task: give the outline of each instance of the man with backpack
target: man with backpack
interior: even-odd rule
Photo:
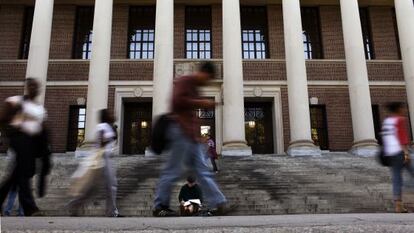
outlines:
[[[216,215],[224,214],[225,208],[224,208],[227,201],[225,197],[219,189],[213,178],[213,174],[209,169],[205,162],[205,152],[198,124],[198,119],[195,114],[195,109],[206,108],[214,108],[216,104],[214,101],[200,98],[199,92],[199,88],[207,85],[209,81],[213,79],[215,75],[215,68],[212,63],[207,62],[200,65],[198,71],[191,75],[177,78],[174,83],[172,101],[172,112],[169,116],[169,122],[165,133],[168,143],[168,147],[170,151],[169,158],[160,178],[156,191],[156,198],[155,196],[153,215],[157,217],[173,216],[177,216],[177,212],[170,210],[170,197],[172,188],[175,182],[179,180],[184,172],[184,168],[192,170],[196,176],[203,191],[207,203],[214,209],[212,213]]]

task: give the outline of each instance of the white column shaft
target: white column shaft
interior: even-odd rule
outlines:
[[[284,31],[285,41],[286,63],[287,80],[288,86],[289,116],[290,122],[291,143],[303,141],[312,141],[311,136],[311,132],[308,89],[307,86],[307,78],[305,60],[304,56],[303,37],[300,6],[299,0],[283,0],[283,11]]]
[[[365,56],[362,31],[359,13],[358,0],[340,0],[341,10],[346,59],[347,73],[349,89],[350,101],[352,117],[354,140],[355,145],[362,142],[374,141],[375,137],[372,112],[370,92],[369,88],[368,75]]]
[[[30,77],[35,78],[40,82],[41,91],[39,96],[38,101],[43,104],[44,103],[46,88],[48,66],[50,45],[52,25],[53,13],[54,0],[36,0],[35,6],[31,36],[29,54],[28,58],[26,74],[26,78]]]
[[[157,0],[156,11],[155,41],[154,69],[153,86],[154,84],[153,101],[153,117],[166,112],[170,111],[170,105],[172,88],[174,75],[174,0]]]
[[[85,131],[86,141],[93,141],[95,138],[95,128],[98,122],[98,111],[101,109],[107,108],[108,98],[108,87],[109,81],[110,59],[111,41],[112,25],[113,0],[96,0],[95,3],[92,42],[92,54],[90,62],[88,86],[87,104],[86,123],[86,127]]]
[[[224,100],[223,113],[223,138],[224,146],[233,144],[234,145],[246,145],[245,138],[244,109],[243,76],[242,52],[241,47],[241,36],[240,5],[239,0],[222,0],[223,8],[223,83],[223,96]]]
[[[414,8],[412,0],[395,0],[395,5],[397,20],[399,35],[400,42],[401,52],[403,63],[404,73],[406,85],[408,102],[410,114],[412,131],[414,132],[414,42],[413,44],[414,36]]]

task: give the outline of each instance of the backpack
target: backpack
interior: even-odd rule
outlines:
[[[168,138],[167,131],[168,128],[172,121],[171,117],[169,113],[161,115],[155,120],[155,122],[153,125],[152,133],[151,138],[151,149],[155,154],[159,155],[165,150],[168,148],[170,142]]]

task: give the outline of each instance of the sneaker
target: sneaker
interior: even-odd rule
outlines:
[[[162,209],[155,209],[153,212],[153,216],[156,217],[175,217],[180,216],[176,212],[168,208],[164,208]]]

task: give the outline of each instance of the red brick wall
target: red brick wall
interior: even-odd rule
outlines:
[[[48,70],[48,81],[86,81],[88,80],[89,70],[89,62],[87,61],[65,62],[61,62],[58,61],[49,63]]]
[[[17,63],[13,62],[9,62],[5,63],[4,62],[0,63],[0,81],[23,81],[25,77],[26,69],[26,62],[19,62]]]
[[[324,59],[345,59],[345,54],[343,36],[341,16],[340,7],[338,6],[319,6],[320,17],[320,21],[322,41]]]
[[[113,14],[112,36],[111,47],[111,59],[125,59],[129,56],[127,54],[128,46],[128,32],[129,24],[128,20],[129,14],[129,5],[114,5]]]
[[[217,59],[221,59],[223,55],[222,52],[223,52],[222,41],[222,36],[223,38],[222,31],[222,6],[217,4],[213,5],[212,6],[212,54],[212,58]]]
[[[266,60],[264,61],[244,61],[243,64],[243,77],[245,81],[250,80],[248,81],[255,80],[286,80],[286,69],[285,62],[281,61],[279,62]]]
[[[75,24],[76,12],[76,5],[55,5],[54,10],[53,20],[52,27],[51,44],[50,51],[50,59],[71,59],[72,57],[73,45]]]
[[[369,80],[374,81],[404,81],[403,67],[401,62],[393,62],[389,63],[385,62],[367,62]]]
[[[174,58],[180,59],[181,58],[185,58],[185,49],[184,45],[185,41],[185,5],[181,4],[176,4],[174,8]]]
[[[69,118],[69,109],[70,105],[77,105],[77,98],[82,97],[86,99],[87,95],[87,87],[48,87],[46,94],[45,106],[48,112],[48,116],[47,125],[50,130],[51,136],[52,152],[65,152],[67,139]]]
[[[0,59],[17,59],[19,56],[21,41],[21,37],[23,29],[23,22],[25,7],[21,5],[1,5],[0,12]]]
[[[345,62],[340,62],[316,61],[309,60],[306,62],[307,72],[307,76],[308,80],[319,80],[330,81],[337,80],[346,81],[347,79],[346,65]]]
[[[309,87],[309,97],[317,97],[319,100],[319,104],[326,105],[327,119],[328,134],[329,142],[329,147],[331,151],[345,151],[351,148],[353,141],[353,133],[352,122],[349,98],[349,92],[347,86],[341,87]]]
[[[268,33],[269,47],[270,59],[284,59],[285,57],[284,37],[283,22],[283,14],[281,5],[267,5],[268,27]]]
[[[151,61],[141,61],[137,60],[139,61],[116,62],[112,62],[110,68],[110,80],[152,80],[153,78],[153,62]]]
[[[369,7],[369,15],[371,24],[373,43],[374,50],[376,59],[393,60],[398,60],[399,56],[395,28],[395,24],[393,14],[393,8],[389,7]]]

